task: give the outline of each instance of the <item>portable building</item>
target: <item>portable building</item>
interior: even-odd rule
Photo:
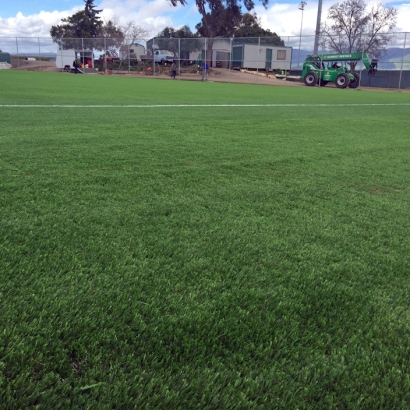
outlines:
[[[4,52],[0,52],[0,62],[5,63],[11,64],[11,60],[10,53]]]
[[[63,50],[58,50],[56,57],[56,67],[59,69],[63,69],[67,66],[72,67],[74,59],[79,58],[81,63],[85,66],[87,63],[89,67],[94,67],[93,52],[90,50],[84,50],[67,49]]]
[[[232,46],[232,68],[239,68],[258,69],[273,70],[277,69],[282,70],[290,70],[291,66],[292,52],[292,47],[280,46],[275,46],[252,44],[236,44]]]
[[[134,44],[125,45],[121,46],[119,50],[119,57],[121,60],[125,60],[129,58],[132,59],[137,59],[139,62],[141,59],[141,55],[145,55],[146,54],[146,50],[144,46],[138,43],[132,43]]]

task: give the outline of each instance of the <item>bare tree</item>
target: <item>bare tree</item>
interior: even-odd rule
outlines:
[[[379,2],[375,3],[368,8],[364,0],[347,0],[342,3],[337,3],[330,7],[327,18],[330,22],[322,25],[321,30],[321,45],[326,48],[339,53],[364,52],[369,54],[375,58],[379,58],[386,53],[386,46],[393,42],[394,36],[392,31],[396,24],[397,20],[397,9],[392,7],[386,6]],[[357,62],[350,62],[351,69],[354,71]]]
[[[120,68],[124,61],[137,57],[132,51],[133,50],[132,45],[138,43],[147,39],[149,34],[148,31],[131,20],[130,20],[121,26],[119,26],[124,35],[123,42],[120,48],[121,54]]]
[[[125,44],[134,44],[137,42],[139,42],[147,40],[149,33],[147,30],[140,26],[135,23],[135,22],[131,20],[124,24],[121,28],[121,29],[124,34],[124,40]]]

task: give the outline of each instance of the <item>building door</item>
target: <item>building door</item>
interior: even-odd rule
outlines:
[[[270,69],[271,68],[272,58],[272,49],[266,49],[266,54],[265,67],[266,69]]]
[[[243,67],[243,55],[244,49],[243,45],[236,45],[232,47],[232,68],[236,68],[235,67],[239,68]]]

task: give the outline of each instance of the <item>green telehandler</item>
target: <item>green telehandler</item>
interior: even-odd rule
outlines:
[[[306,86],[313,86],[317,85],[324,86],[331,82],[335,82],[336,86],[342,89],[347,87],[352,88],[358,88],[360,76],[357,73],[351,72],[349,62],[357,62],[362,61],[364,65],[368,70],[369,76],[374,76],[377,71],[378,59],[370,59],[367,53],[357,52],[355,53],[332,54],[308,55],[303,65],[302,74],[302,78]]]

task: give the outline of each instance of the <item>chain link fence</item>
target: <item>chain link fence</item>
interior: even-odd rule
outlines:
[[[146,42],[129,44],[124,38],[64,39],[57,45],[51,38],[18,37],[14,38],[0,37],[0,56],[10,54],[10,63],[14,69],[69,72],[74,72],[73,61],[78,60],[79,72],[86,74],[118,74],[157,77],[171,77],[173,70],[177,79],[259,83],[267,84],[282,79],[285,83],[300,82],[304,60],[314,50],[315,36],[272,36],[274,37],[218,38],[155,38]],[[360,86],[402,89],[410,88],[410,34],[403,32],[393,34],[390,42],[374,56],[378,59],[378,70],[376,76],[369,76],[362,63],[358,63],[355,69],[360,75]],[[319,38],[319,54],[336,53],[326,48],[329,43],[324,35]],[[354,51],[367,52],[363,49]]]

